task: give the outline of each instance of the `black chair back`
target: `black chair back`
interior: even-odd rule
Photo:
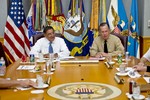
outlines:
[[[37,34],[32,36],[33,42],[33,46],[35,44],[37,40],[45,36],[44,35],[43,33],[39,33]]]
[[[42,33],[38,33],[38,34],[32,36],[33,42],[33,46],[35,44],[37,40],[43,37],[44,37],[44,33],[40,32]],[[58,37],[64,38],[62,37],[64,36],[60,33],[55,33],[55,36]]]

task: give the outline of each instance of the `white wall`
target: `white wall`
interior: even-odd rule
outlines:
[[[142,22],[144,26],[143,25],[143,30],[142,34],[145,36],[150,36],[150,27],[148,27],[148,20],[150,20],[150,7],[149,9],[150,4],[150,0],[142,0],[140,1],[144,1],[144,8],[143,6],[144,10],[144,16],[141,14],[143,17],[143,18]]]
[[[3,37],[5,24],[6,24],[7,12],[7,1],[9,0],[1,0],[0,3],[0,37]]]

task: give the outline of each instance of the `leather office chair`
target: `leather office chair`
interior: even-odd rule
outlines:
[[[41,33],[39,33],[35,35],[32,36],[33,42],[33,46],[35,44],[37,40],[45,36],[44,35],[41,31]]]
[[[33,46],[35,44],[37,40],[43,37],[44,37],[44,33],[41,32],[37,34],[32,36],[33,42]],[[56,38],[57,37],[59,37],[63,38],[63,35],[60,33],[55,33]]]
[[[123,45],[125,49],[126,52],[127,50],[127,41],[128,37],[126,36],[124,36],[118,33],[110,33],[112,34],[118,37],[120,37],[118,38],[122,41],[121,42]]]
[[[11,63],[6,56],[4,50],[3,44],[0,42],[0,58],[3,57],[5,61],[5,65],[7,66],[11,64]]]

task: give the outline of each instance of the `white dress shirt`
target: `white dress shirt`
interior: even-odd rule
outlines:
[[[57,53],[59,57],[64,57],[69,56],[70,52],[68,49],[68,47],[67,47],[65,42],[62,38],[56,37],[55,38],[51,45],[52,45],[53,49],[53,53]],[[39,52],[41,52],[43,54],[48,54],[49,52],[49,45],[50,41],[46,38],[44,37],[40,39],[39,39],[31,49],[30,54],[34,54],[36,58],[37,57],[38,57]]]
[[[145,58],[150,62],[150,47],[149,50],[142,56]]]

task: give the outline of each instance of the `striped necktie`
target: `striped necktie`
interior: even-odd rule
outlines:
[[[53,49],[51,44],[53,43],[51,41],[49,44],[49,53],[53,53]]]
[[[105,40],[104,43],[104,52],[107,53],[108,53],[107,42],[107,40]]]

